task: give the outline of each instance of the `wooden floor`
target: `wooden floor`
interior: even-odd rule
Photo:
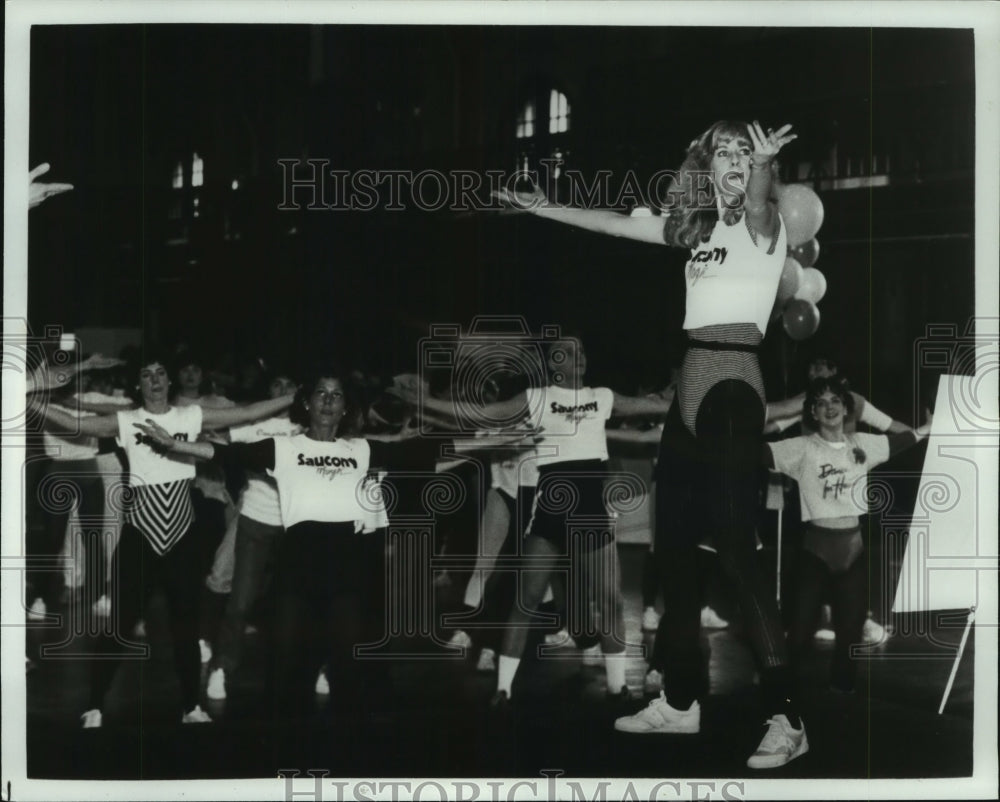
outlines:
[[[228,701],[202,704],[215,719],[211,725],[180,725],[176,712],[179,701],[163,607],[154,605],[147,624],[152,658],[127,663],[119,673],[107,702],[103,729],[82,731],[78,718],[86,707],[88,661],[82,657],[38,660],[27,678],[27,750],[29,778],[141,779],[274,777],[280,768],[325,768],[334,776],[421,777],[537,777],[542,769],[558,769],[573,777],[749,777],[745,762],[764,732],[750,655],[737,626],[704,634],[711,651],[711,695],[702,702],[702,732],[694,736],[628,735],[613,731],[613,718],[646,704],[641,698],[624,707],[606,700],[603,667],[582,665],[579,651],[567,646],[553,659],[523,661],[509,715],[499,715],[489,707],[496,675],[476,672],[474,654],[465,660],[446,659],[433,645],[409,641],[396,644],[420,655],[383,662],[379,692],[365,702],[368,714],[362,725],[347,725],[323,713],[324,697],[317,697],[316,720],[277,735],[263,716],[263,637],[249,635],[245,665],[230,679]],[[897,633],[862,658],[859,691],[850,697],[827,691],[829,646],[821,643],[806,672],[803,709],[811,750],[778,772],[784,778],[929,778],[969,776],[972,771],[974,634],[970,639],[944,716],[936,713],[962,631],[960,624],[933,627],[933,637],[901,634],[916,621],[896,617]],[[652,639],[640,633],[639,577],[643,546],[620,547],[630,648],[627,680],[641,694],[645,666],[641,647]],[[29,651],[62,639],[57,629],[30,628]],[[437,593],[454,594],[447,586]]]

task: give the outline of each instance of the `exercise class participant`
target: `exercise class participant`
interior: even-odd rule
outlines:
[[[862,642],[868,601],[867,564],[861,559],[864,549],[858,517],[867,511],[867,475],[872,469],[929,434],[930,419],[920,428],[886,436],[846,431],[845,421],[854,414],[854,399],[846,379],[834,376],[815,379],[808,388],[802,410],[803,425],[811,434],[765,444],[764,464],[797,480],[800,491],[801,516],[805,526],[798,569],[798,589],[790,638],[794,665],[798,667],[812,645],[816,618],[825,593],[829,589],[835,638],[831,674],[831,688],[848,694],[854,690],[858,664],[850,655],[850,645]]]
[[[141,421],[154,421],[170,442],[193,441],[205,430],[221,428],[275,415],[291,403],[291,395],[234,409],[203,409],[197,406],[181,408],[169,405],[168,360],[147,351],[138,373],[142,407],[114,414],[80,419],[48,406],[41,411],[52,425],[94,437],[117,436],[128,458],[131,502],[112,562],[111,586],[113,633],[98,636],[91,677],[90,708],[82,716],[84,728],[101,727],[104,699],[129,644],[129,634],[143,615],[143,608],[151,590],[160,583],[167,599],[175,667],[181,685],[184,724],[211,721],[199,705],[198,603],[202,577],[197,534],[190,535],[194,518],[189,488],[196,474],[192,460],[165,452],[163,444],[142,435],[134,426]]]
[[[231,589],[219,631],[218,646],[211,666],[206,691],[208,699],[221,700],[227,698],[226,682],[241,663],[247,615],[262,589],[265,573],[271,565],[278,541],[283,532],[280,504],[275,480],[262,472],[250,472],[240,500],[233,555]],[[266,420],[230,429],[230,442],[247,443],[269,438],[286,438],[302,433],[302,425],[291,420],[287,411]],[[268,397],[275,398],[296,393],[296,383],[287,372],[274,371],[268,384]]]
[[[352,426],[359,418],[338,371],[329,369],[316,372],[297,392],[290,419],[306,424],[304,434],[228,445],[176,441],[154,422],[136,425],[145,434],[172,452],[237,463],[249,470],[264,471],[276,481],[285,531],[276,554],[275,576],[276,596],[274,667],[271,684],[274,720],[295,726],[310,710],[318,667],[326,663],[342,712],[356,720],[366,702],[366,673],[354,654],[354,646],[362,642],[367,583],[373,581],[362,568],[370,563],[366,549],[380,546],[382,541],[365,535],[362,524],[369,516],[361,489],[373,465],[404,470],[431,470],[442,441],[429,439],[391,445],[413,431],[405,428],[400,434],[358,437]],[[470,448],[496,446],[498,442],[485,439]],[[455,442],[458,451],[468,444]]]
[[[764,386],[757,356],[772,309],[787,250],[786,232],[772,195],[776,155],[796,137],[789,125],[765,132],[757,122],[718,121],[693,140],[668,193],[671,206],[663,217],[621,215],[611,211],[568,208],[545,203],[542,194],[506,198],[536,215],[595,231],[642,241],[691,249],[685,270],[687,347],[682,366],[674,414],[668,415],[657,468],[657,522],[683,517],[692,503],[707,526],[724,573],[739,599],[759,670],[769,728],[747,765],[752,768],[775,768],[808,751],[808,744],[792,693],[787,646],[776,602],[766,585],[756,559],[754,530],[759,482],[759,455],[765,418]],[[699,646],[700,610],[696,564],[697,526],[660,526],[655,551],[659,556],[666,619],[661,630],[668,635],[665,693],[636,716],[617,720],[616,729],[635,732],[696,732],[700,730],[699,697],[708,693],[707,666]]]
[[[623,417],[665,415],[669,405],[665,400],[624,397],[609,389],[583,386],[587,355],[578,337],[547,344],[546,364],[550,383],[545,387],[527,389],[508,400],[479,406],[477,411],[485,418],[498,421],[520,420],[526,413],[541,433],[536,448],[539,476],[521,553],[532,569],[521,572],[521,600],[512,610],[504,636],[498,663],[498,683],[493,705],[506,705],[512,697],[513,682],[527,642],[530,618],[542,601],[558,560],[566,555],[586,562],[572,576],[586,576],[586,586],[573,595],[587,605],[592,595],[603,614],[600,635],[607,677],[607,694],[627,699],[631,695],[625,680],[624,635],[613,520],[605,505],[605,481],[608,475],[605,423],[612,414]],[[570,542],[569,533],[575,519],[587,522],[582,527],[598,534],[577,545]],[[420,401],[432,411],[448,414],[451,405],[425,395]],[[579,628],[589,617],[581,613],[570,623]]]

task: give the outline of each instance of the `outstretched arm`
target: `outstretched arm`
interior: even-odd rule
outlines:
[[[118,420],[116,414],[93,417],[79,417],[55,408],[51,405],[38,403],[32,404],[29,400],[29,408],[37,409],[51,426],[55,429],[71,433],[101,438],[117,436],[118,432]]]
[[[291,406],[294,399],[294,394],[288,394],[275,399],[269,399],[244,406],[220,409],[202,409],[202,426],[203,430],[219,429],[274,416]]]
[[[894,419],[875,407],[865,398],[859,394],[851,392],[855,405],[855,413],[858,421],[880,431],[890,433],[901,433],[910,431],[910,427]]]
[[[117,366],[124,364],[123,360],[104,356],[100,354],[94,354],[85,360],[58,370],[42,365],[27,377],[27,392],[31,393],[54,389],[67,385],[77,373],[92,370],[99,370]]]
[[[664,416],[668,413],[671,405],[671,400],[658,397],[637,397],[625,396],[615,393],[613,405],[612,414],[617,417]]]
[[[789,418],[797,416],[801,416],[806,393],[802,393],[791,398],[780,401],[772,402],[768,402],[766,406],[766,420],[771,421],[783,418]]]
[[[630,217],[607,209],[586,209],[559,205],[547,200],[543,192],[536,186],[532,194],[518,193],[502,190],[492,194],[513,208],[533,214],[537,216],[594,232],[654,244],[664,245],[663,232],[663,218],[655,216]]]
[[[146,438],[160,450],[193,457],[205,460],[211,460],[215,455],[215,447],[213,443],[206,441],[196,441],[192,442],[176,440],[161,426],[151,419],[147,419],[144,423],[133,423],[134,427],[140,430]]]

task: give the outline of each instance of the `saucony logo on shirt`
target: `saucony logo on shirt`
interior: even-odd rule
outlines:
[[[704,262],[715,261],[724,264],[729,249],[716,247],[714,248],[704,249],[696,251],[689,260],[689,264]]]
[[[564,406],[555,402],[551,402],[550,409],[553,414],[565,414],[570,415],[576,413],[595,412],[599,411],[597,402],[593,401],[585,404],[570,406]]]
[[[155,449],[158,448],[158,444],[153,440],[147,436],[139,432],[135,432],[134,435],[136,445],[147,445]],[[173,440],[187,442],[189,438],[187,433],[176,433],[172,435]]]
[[[349,468],[357,469],[358,465],[357,460],[351,457],[339,457],[331,456],[307,457],[302,453],[297,454],[297,464],[301,466]]]

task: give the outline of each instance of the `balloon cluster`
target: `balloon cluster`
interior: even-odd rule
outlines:
[[[825,294],[828,285],[824,276],[814,265],[819,257],[819,244],[815,237],[822,224],[824,215],[823,205],[814,191],[805,185],[794,184],[777,187],[778,208],[786,228],[788,251],[778,287],[772,318],[782,317],[785,332],[794,340],[803,340],[815,333],[819,326],[820,314],[817,305]]]

